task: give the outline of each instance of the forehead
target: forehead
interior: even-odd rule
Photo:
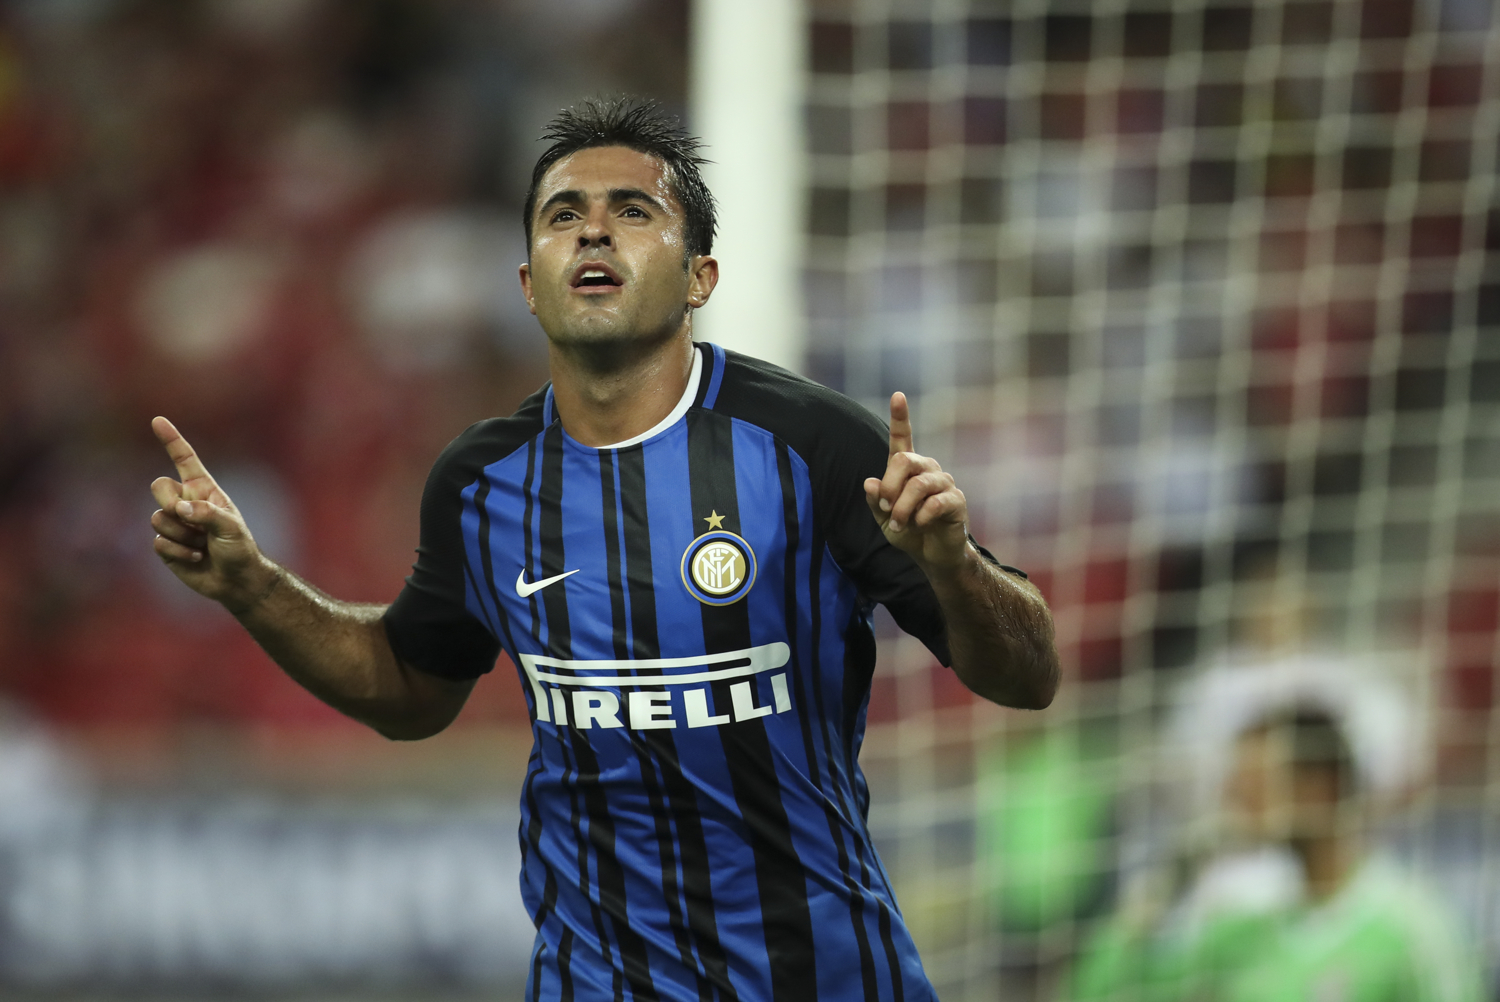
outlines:
[[[537,206],[543,205],[555,192],[573,190],[580,191],[591,197],[602,197],[611,189],[637,189],[647,192],[675,210],[679,205],[672,191],[668,171],[659,158],[627,147],[609,146],[580,150],[563,158],[548,169],[537,189]]]
[[[1236,752],[1243,758],[1262,759],[1281,747],[1280,736],[1271,729],[1264,727],[1256,727],[1241,733],[1236,739],[1234,745]]]

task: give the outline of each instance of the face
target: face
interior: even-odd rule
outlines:
[[[1227,807],[1231,825],[1241,835],[1257,842],[1283,842],[1296,838],[1332,834],[1340,821],[1340,798],[1336,773],[1332,767],[1295,764],[1290,733],[1283,729],[1263,728],[1246,733],[1237,743],[1227,793]]]
[[[587,347],[656,341],[682,330],[692,309],[706,303],[717,279],[717,262],[702,254],[685,261],[685,215],[671,188],[665,168],[657,158],[623,147],[586,148],[561,160],[548,171],[538,189],[529,260],[520,270],[522,286],[531,310],[554,345]]]

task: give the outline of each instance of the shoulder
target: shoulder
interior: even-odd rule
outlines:
[[[460,488],[472,482],[484,468],[506,458],[544,430],[544,403],[550,384],[535,391],[509,416],[484,419],[468,427],[447,445],[434,463],[429,481],[430,486],[439,483]]]
[[[879,451],[882,462],[885,457],[887,430],[884,424],[864,406],[832,389],[763,360],[726,350],[723,379],[713,409],[760,427],[782,439],[807,460],[814,453],[831,446],[847,447],[863,442]]]
[[[1367,862],[1343,904],[1354,928],[1351,932],[1371,955],[1405,959],[1428,988],[1444,988],[1429,997],[1444,1000],[1472,997],[1465,984],[1476,979],[1479,966],[1468,931],[1433,887],[1385,858]]]

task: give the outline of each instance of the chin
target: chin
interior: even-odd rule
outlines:
[[[574,321],[548,332],[549,339],[560,346],[575,347],[598,346],[629,343],[640,339],[634,332],[616,319],[591,318],[581,321]]]
[[[582,349],[622,348],[657,344],[675,332],[676,328],[666,325],[641,325],[617,316],[596,316],[576,317],[550,328],[543,326],[550,341],[558,347]]]

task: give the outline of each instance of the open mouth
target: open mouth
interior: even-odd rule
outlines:
[[[576,270],[573,277],[572,286],[577,289],[608,289],[623,286],[623,280],[617,275],[613,269],[601,263],[590,263],[581,266]]]

